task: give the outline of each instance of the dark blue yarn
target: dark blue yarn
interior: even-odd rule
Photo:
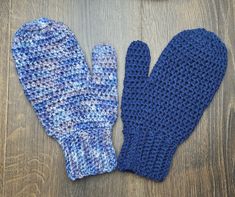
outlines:
[[[178,146],[189,137],[192,132],[199,121],[204,111],[211,101],[219,86],[225,73],[227,65],[227,51],[225,45],[215,34],[204,29],[195,29],[191,30],[186,30],[176,35],[169,43],[162,53],[153,70],[150,76],[148,76],[150,57],[149,47],[144,43],[140,41],[136,41],[132,42],[128,49],[126,59],[126,69],[122,102],[122,118],[124,125],[123,133],[124,135],[124,142],[118,160],[118,169],[122,171],[131,171],[137,174],[154,180],[163,181],[167,175],[175,152]]]

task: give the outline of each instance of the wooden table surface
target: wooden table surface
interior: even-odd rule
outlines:
[[[206,197],[214,196],[223,197],[235,197],[235,0],[47,0],[0,0],[0,196],[13,197],[41,196],[50,197],[138,197],[187,197],[191,196]],[[25,22],[42,16],[61,21],[68,25],[75,33],[85,53],[89,63],[91,62],[91,49],[97,43],[110,43],[116,48],[118,56],[118,72],[119,104],[121,100],[125,67],[124,62],[127,48],[131,41],[140,39],[148,43],[151,51],[152,61],[152,68],[164,47],[175,34],[185,29],[199,27],[204,27],[217,33],[226,44],[228,49],[228,68],[222,84],[213,101],[205,112],[200,122],[192,135],[185,143],[180,146],[174,158],[171,170],[166,180],[162,183],[155,182],[129,173],[116,172],[87,178],[73,182],[68,179],[66,175],[63,156],[59,146],[54,140],[46,135],[37,119],[20,86],[10,51],[12,38],[17,29]],[[123,140],[121,119],[120,115],[113,131],[113,140],[117,154],[119,153]]]

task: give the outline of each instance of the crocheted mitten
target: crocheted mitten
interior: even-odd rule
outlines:
[[[195,29],[184,31],[175,36],[169,43],[162,53],[153,70],[150,76],[148,77],[150,58],[149,48],[146,44],[140,41],[132,42],[128,49],[126,59],[126,68],[122,101],[122,113],[124,141],[118,160],[118,169],[122,171],[131,171],[139,175],[147,177],[154,180],[162,181],[167,175],[175,152],[177,148],[182,142],[188,138],[199,121],[204,111],[211,101],[224,76],[227,64],[227,51],[225,46],[215,34],[204,29]]]
[[[105,45],[99,45],[95,46],[92,52],[92,59],[93,65],[92,74],[90,73],[83,53],[74,35],[68,27],[61,23],[45,18],[41,18],[25,24],[16,32],[13,43],[12,51],[20,81],[23,87],[25,94],[32,105],[47,134],[57,140],[63,149],[66,162],[66,168],[69,178],[73,180],[86,176],[99,174],[112,171],[116,166],[116,161],[115,152],[112,143],[112,127],[116,120],[118,100],[117,93],[117,63],[115,50],[111,46]]]

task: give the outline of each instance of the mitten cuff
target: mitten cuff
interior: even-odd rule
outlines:
[[[115,151],[112,145],[111,134],[111,130],[109,129],[99,130],[101,131],[91,132],[95,134],[90,134],[89,132],[85,132],[73,133],[71,135],[61,138],[58,140],[63,150],[66,164],[66,169],[68,177],[72,180],[80,179],[86,176],[101,174],[106,172],[110,172],[115,169],[116,165],[116,160]]]
[[[130,171],[135,173],[141,176],[143,176],[156,181],[163,181],[167,175],[172,162],[173,156],[177,148],[177,144],[175,140],[171,139],[168,135],[162,135],[155,132],[140,132],[138,135],[134,134],[130,134],[129,132],[125,132],[124,142],[120,154],[118,158],[118,164],[117,168],[121,171]]]

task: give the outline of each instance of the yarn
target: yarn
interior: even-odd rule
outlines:
[[[47,134],[55,139],[61,146],[63,150],[65,158],[68,177],[73,180],[86,176],[99,174],[112,171],[116,166],[116,158],[114,149],[112,145],[112,127],[116,120],[117,116],[118,97],[117,94],[117,61],[115,49],[108,45],[102,44],[95,46],[92,52],[92,59],[93,65],[92,74],[89,70],[83,53],[75,36],[67,26],[60,22],[45,18],[41,18],[24,24],[15,34],[12,47],[12,52],[18,75],[26,96],[32,105],[37,115]]]
[[[128,49],[126,57],[126,67],[122,100],[122,113],[124,141],[118,160],[118,169],[122,171],[130,171],[153,180],[163,181],[169,171],[174,154],[180,144],[188,138],[199,121],[204,111],[212,100],[213,97],[219,87],[225,73],[227,64],[227,51],[225,45],[215,34],[204,29],[184,30],[175,36],[165,48],[149,76],[148,75],[150,60],[150,53],[147,44],[141,41],[135,41],[131,43]]]

